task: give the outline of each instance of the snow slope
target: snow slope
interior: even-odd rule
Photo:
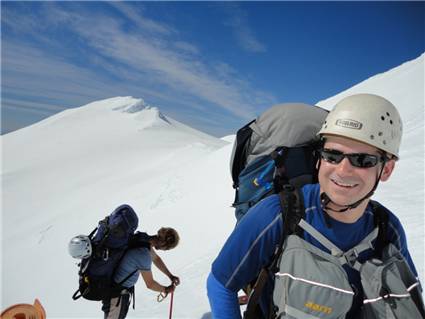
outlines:
[[[50,318],[101,318],[100,303],[70,300],[77,285],[77,268],[74,260],[67,254],[67,244],[72,235],[89,233],[99,220],[121,203],[129,203],[139,212],[141,228],[153,234],[160,226],[173,226],[181,233],[181,243],[177,249],[159,253],[171,270],[183,280],[174,297],[174,318],[209,318],[209,308],[205,288],[205,281],[211,264],[234,225],[233,210],[229,207],[233,200],[229,167],[233,136],[218,139],[199,132],[162,115],[157,108],[146,106],[143,100],[126,97],[117,97],[63,112],[36,124],[1,137],[3,153],[2,178],[2,273],[1,309],[18,302],[31,303],[36,296],[42,301]],[[385,73],[375,76],[336,96],[318,104],[329,108],[343,96],[357,92],[382,94],[396,104],[404,120],[405,134],[401,151],[401,159],[392,179],[381,186],[376,197],[397,214],[406,228],[411,252],[423,281],[424,267],[424,117],[424,55]],[[169,300],[157,304],[156,294],[147,290],[139,280],[136,295],[136,310],[129,309],[129,317],[163,318],[168,316]],[[154,276],[166,285],[168,280],[154,269]]]
[[[3,256],[2,308],[13,303],[33,300],[37,295],[45,305],[50,318],[63,317],[99,316],[99,303],[79,301],[74,303],[70,298],[77,285],[77,268],[67,252],[67,243],[72,236],[81,233],[88,234],[103,217],[121,203],[127,203],[133,206],[139,214],[143,228],[153,234],[162,225],[171,225],[180,231],[182,240],[179,250],[168,252],[163,258],[177,274],[182,276],[182,284],[176,297],[176,315],[185,315],[183,307],[178,310],[178,300],[186,295],[195,297],[202,292],[204,269],[197,269],[197,263],[217,252],[220,241],[233,226],[232,214],[229,208],[227,227],[222,227],[215,232],[205,232],[216,218],[213,211],[225,211],[231,201],[231,196],[222,185],[229,186],[226,174],[216,174],[228,171],[226,147],[229,143],[197,131],[164,116],[155,108],[145,108],[141,100],[125,97],[95,102],[79,108],[66,111],[32,126],[4,136],[2,142],[4,152],[2,173],[3,191],[3,234],[2,238]],[[147,293],[145,289],[139,288],[137,313],[146,313],[146,306],[152,307],[148,312],[152,317],[162,317],[168,305],[155,303],[156,295]],[[213,193],[213,201],[209,198],[211,194],[203,191],[206,185]],[[192,273],[189,278],[185,278],[185,271]],[[204,244],[200,246],[198,238],[203,239]],[[198,292],[191,289],[198,285]]]

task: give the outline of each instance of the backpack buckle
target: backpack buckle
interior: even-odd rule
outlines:
[[[357,261],[359,254],[359,253],[356,248],[354,248],[348,252],[343,254],[342,258],[343,264],[347,263],[350,267],[354,267]]]
[[[106,261],[108,260],[109,256],[109,249],[107,248],[105,249],[104,250],[102,256],[103,260]]]
[[[387,303],[389,304],[391,308],[396,309],[397,307],[397,305],[394,298],[392,298],[391,293],[387,288],[383,287],[382,286],[381,295],[382,299]]]

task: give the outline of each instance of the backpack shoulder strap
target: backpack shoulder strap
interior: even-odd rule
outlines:
[[[150,241],[153,237],[154,236],[150,236],[146,233],[137,231],[139,232],[137,232],[130,236],[128,244],[128,248],[130,249],[137,248],[145,248],[150,249],[151,247]]]
[[[268,266],[262,268],[249,297],[247,307],[243,317],[245,319],[253,319],[258,318],[257,306],[264,287],[270,276],[270,274],[275,272],[278,262],[283,250],[283,245],[287,236],[294,233],[301,237],[304,231],[298,227],[298,223],[305,215],[302,192],[301,190],[295,188],[289,184],[285,184],[279,193],[283,226],[283,231],[278,246],[277,246],[271,262]]]
[[[375,226],[379,228],[377,238],[375,244],[375,254],[377,258],[382,258],[382,254],[384,247],[388,245],[388,241],[387,237],[388,231],[388,222],[389,218],[387,210],[381,205],[375,201],[371,201],[374,216],[374,220]]]
[[[127,275],[127,276],[118,283],[116,284],[119,286],[120,286],[125,282],[137,272],[138,272],[138,269],[135,270]]]
[[[232,162],[231,166],[231,170],[234,188],[236,188],[239,182],[238,177],[241,172],[245,166],[247,154],[246,154],[249,142],[252,134],[252,130],[250,126],[256,120],[253,120],[240,129],[238,131],[236,135],[235,145],[234,146]]]
[[[281,250],[283,247],[283,243],[288,235],[295,234],[301,237],[303,236],[303,229],[299,227],[299,223],[305,216],[305,212],[303,196],[301,189],[296,188],[289,184],[282,185],[282,190],[279,194],[281,206],[282,219],[283,223],[283,236],[281,237],[280,246]]]
[[[98,229],[98,227],[94,228],[96,229],[93,229],[92,233],[91,231],[90,234],[88,236],[89,239],[92,240],[94,236],[94,235]]]

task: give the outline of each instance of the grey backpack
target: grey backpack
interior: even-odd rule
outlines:
[[[365,296],[360,319],[389,319],[406,318],[413,319],[425,317],[425,311],[421,295],[421,289],[418,281],[411,272],[409,267],[401,254],[393,245],[386,242],[387,212],[373,202],[376,227],[366,238],[350,250],[343,252],[313,227],[304,220],[301,193],[287,187],[285,191],[280,193],[282,209],[285,213],[284,234],[279,248],[270,266],[262,270],[250,297],[244,318],[255,318],[254,310],[269,274],[275,277],[271,318],[294,319],[310,319],[323,318],[334,319],[345,318],[352,305],[354,294],[346,272],[342,266],[347,265],[359,271]],[[327,253],[305,241],[301,235],[305,230],[332,253]],[[360,253],[373,248],[379,258],[371,259],[362,264],[356,259]],[[375,245],[371,244],[375,240]]]
[[[344,319],[351,307],[354,294],[345,271],[341,266],[347,264],[360,272],[365,297],[361,311],[361,318],[370,319],[396,319],[400,318],[418,319],[423,318],[424,311],[419,288],[419,283],[412,273],[400,252],[391,243],[384,248],[381,259],[371,259],[362,264],[356,260],[356,256],[365,250],[373,249],[371,242],[376,239],[378,232],[377,227],[358,245],[346,252],[342,251],[306,222],[302,218],[298,225],[331,251],[331,255],[312,245],[296,235],[289,235],[285,242],[282,254],[278,263],[278,270],[275,274],[275,285],[273,299],[276,312],[274,317],[288,319],[321,318]]]

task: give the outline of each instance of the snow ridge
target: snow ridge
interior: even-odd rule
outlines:
[[[123,113],[127,113],[131,114],[140,113],[140,117],[147,118],[154,122],[157,120],[161,120],[169,124],[171,124],[167,117],[161,113],[158,107],[151,106],[142,99],[135,99],[131,97],[127,97],[131,99],[131,103],[127,103],[112,108],[113,111],[120,111]],[[122,99],[128,99],[127,98]]]

